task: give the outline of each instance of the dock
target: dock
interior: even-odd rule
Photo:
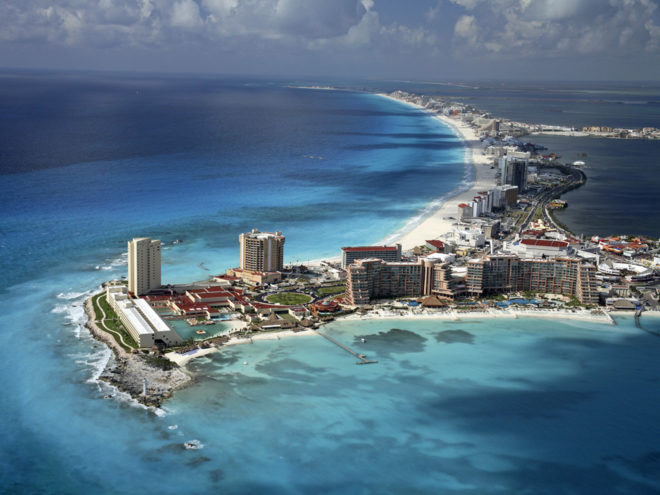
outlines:
[[[368,360],[364,354],[360,354],[354,351],[348,347],[342,344],[326,334],[317,330],[316,329],[316,333],[325,338],[336,345],[354,356],[360,360],[355,363],[359,365],[370,364],[374,364],[378,362],[374,360]]]

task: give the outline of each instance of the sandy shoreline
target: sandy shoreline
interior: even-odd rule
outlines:
[[[477,194],[493,188],[496,184],[495,179],[496,169],[491,169],[492,159],[484,155],[480,140],[475,131],[467,124],[459,120],[436,114],[421,106],[412,103],[397,99],[385,94],[377,94],[379,96],[422,110],[451,128],[456,135],[462,140],[465,146],[464,165],[474,167],[474,179],[469,189],[457,192],[438,203],[431,213],[426,213],[424,218],[411,228],[407,226],[416,222],[417,217],[411,218],[401,230],[389,234],[382,238],[376,245],[386,245],[396,243],[401,243],[403,249],[408,250],[424,244],[426,240],[436,239],[443,234],[450,232],[458,214],[458,204],[471,202]],[[311,260],[307,264],[311,266],[318,266],[322,261],[339,262],[340,256]]]
[[[608,312],[603,312],[595,314],[587,310],[567,310],[519,309],[495,310],[491,309],[484,311],[444,311],[440,312],[432,311],[423,311],[411,312],[407,310],[403,313],[389,310],[375,310],[365,314],[354,313],[338,319],[334,321],[355,321],[378,320],[388,321],[407,320],[451,321],[455,322],[466,321],[498,319],[514,319],[527,318],[569,320],[596,323],[604,325],[603,330],[610,328],[614,331],[617,324]],[[165,356],[182,367],[195,358],[222,351],[223,347],[228,346],[250,344],[258,341],[275,340],[292,337],[317,335],[316,331],[311,329],[297,332],[289,330],[258,334],[245,338],[234,337],[228,342],[220,346],[206,349],[200,349],[195,352],[183,355],[172,352]],[[660,312],[649,312],[648,316],[660,317]]]
[[[449,217],[457,218],[458,212],[458,204],[472,201],[479,192],[487,191],[495,186],[495,177],[496,169],[490,169],[492,160],[484,155],[480,140],[475,131],[467,124],[459,120],[436,114],[421,106],[412,103],[397,99],[385,94],[379,94],[379,96],[423,110],[450,127],[458,137],[462,139],[466,147],[464,163],[471,163],[475,172],[474,181],[469,189],[455,194],[444,201],[429,215],[410,230],[401,234],[395,233],[383,239],[382,244],[389,244],[395,242],[401,243],[404,250],[413,248],[452,230],[452,225],[456,220],[449,219]]]

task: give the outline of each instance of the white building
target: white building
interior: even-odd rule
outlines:
[[[537,258],[546,257],[550,258],[566,256],[568,255],[569,243],[565,241],[552,240],[546,239],[522,239],[518,244],[510,245],[509,247],[511,252],[518,254],[522,258]]]
[[[462,229],[454,228],[447,238],[460,247],[483,247],[485,244],[485,235],[480,229]]]
[[[106,290],[106,300],[118,316],[121,322],[140,348],[150,348],[159,341],[169,346],[184,344],[183,340],[173,329],[169,327],[146,301],[140,298],[130,298],[123,286],[109,286]]]
[[[136,238],[128,242],[128,291],[137,296],[147,293],[153,289],[160,288],[161,284],[161,244],[160,240],[153,240],[150,238],[147,237],[143,238]]]

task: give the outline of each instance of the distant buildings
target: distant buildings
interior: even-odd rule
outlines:
[[[499,157],[498,162],[500,173],[500,181],[501,185],[513,185],[517,186],[519,191],[523,192],[527,189],[528,173],[528,160],[516,158],[510,155]]]
[[[134,295],[137,296],[147,293],[151,290],[160,288],[161,284],[161,244],[160,240],[153,240],[150,238],[147,237],[143,238],[136,238],[128,242],[128,291]]]
[[[275,272],[283,269],[283,257],[285,238],[281,232],[261,232],[254,228],[250,233],[241,233],[239,237],[240,249],[240,269],[243,270],[259,272]]]
[[[355,261],[362,259],[375,258],[392,262],[397,262],[401,260],[401,244],[397,244],[394,246],[370,246],[348,247],[342,247],[342,259],[341,266],[344,270]]]
[[[473,218],[488,214],[495,210],[508,208],[516,205],[518,198],[518,186],[509,184],[496,187],[486,192],[479,193],[479,195],[474,197],[469,203],[462,203],[458,204],[457,218],[460,221],[466,222]]]

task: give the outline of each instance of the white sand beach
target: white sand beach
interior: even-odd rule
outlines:
[[[471,202],[477,194],[493,188],[496,184],[495,179],[496,169],[490,169],[493,160],[484,155],[480,140],[474,129],[462,121],[433,113],[425,108],[415,104],[394,98],[385,94],[378,95],[411,106],[429,113],[454,130],[455,134],[463,140],[466,146],[464,163],[473,165],[475,172],[474,181],[469,189],[457,193],[438,205],[433,211],[411,228],[405,227],[401,231],[388,234],[374,245],[390,245],[394,243],[401,243],[404,250],[408,250],[423,244],[428,240],[436,239],[441,235],[451,231],[458,213],[458,204]],[[311,260],[305,263],[309,266],[319,266],[321,261],[340,262],[340,256],[327,258]],[[415,223],[416,218],[412,218],[408,223]]]
[[[390,320],[403,320],[422,319],[426,320],[451,321],[472,320],[477,319],[508,318],[512,319],[525,318],[555,319],[589,321],[596,323],[603,323],[611,325],[616,324],[608,313],[601,313],[595,314],[587,310],[569,310],[521,309],[514,309],[498,310],[490,309],[485,311],[445,311],[423,310],[414,311],[404,310],[373,310],[366,314],[354,314],[341,318],[347,320],[371,320],[375,319]]]
[[[417,225],[407,232],[391,235],[382,240],[382,244],[397,242],[401,243],[404,250],[423,244],[427,240],[436,239],[441,235],[452,230],[452,225],[456,220],[458,212],[458,204],[472,201],[477,194],[488,190],[495,186],[495,177],[496,169],[491,169],[492,159],[485,156],[479,138],[474,129],[462,121],[433,113],[422,107],[381,93],[380,96],[400,102],[431,113],[437,119],[450,126],[463,141],[467,147],[465,157],[466,163],[472,163],[475,170],[475,181],[468,190],[459,193],[448,199]]]
[[[298,336],[303,336],[314,335],[317,333],[313,330],[304,330],[296,332],[289,330],[282,330],[284,331],[272,332],[266,332],[254,334],[247,338],[233,337],[222,346],[228,346],[242,344],[249,344],[255,341],[272,340],[279,340],[282,338]]]

